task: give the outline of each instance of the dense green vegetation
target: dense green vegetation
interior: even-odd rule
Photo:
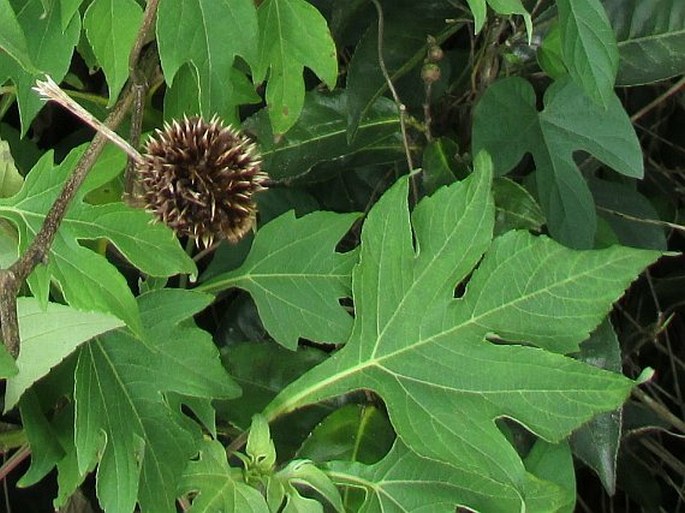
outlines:
[[[455,512],[680,511],[683,507],[683,289],[683,207],[685,147],[685,4],[680,0],[423,0],[0,0],[0,310],[1,318],[0,373],[4,388],[0,441],[5,510],[172,513]],[[79,104],[129,141],[116,145],[64,109],[65,100]],[[33,87],[50,76],[71,99],[46,103]],[[216,116],[248,137],[211,125]]]

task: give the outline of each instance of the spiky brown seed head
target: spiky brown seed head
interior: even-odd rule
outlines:
[[[138,171],[146,208],[178,234],[193,237],[198,245],[209,246],[216,239],[224,238],[234,243],[240,240],[253,226],[256,215],[256,204],[252,195],[263,189],[267,176],[261,169],[261,159],[250,139],[232,127],[223,125],[215,115],[209,122],[200,117],[190,117],[167,124],[148,140]]]

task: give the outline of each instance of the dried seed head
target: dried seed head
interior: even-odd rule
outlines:
[[[177,233],[195,238],[197,244],[207,247],[216,239],[224,238],[234,243],[240,240],[253,226],[257,208],[252,194],[263,189],[267,175],[261,171],[261,159],[256,150],[256,146],[245,136],[233,128],[223,126],[218,118],[214,117],[208,122],[200,117],[186,118],[173,122],[148,140],[138,171],[147,209]]]

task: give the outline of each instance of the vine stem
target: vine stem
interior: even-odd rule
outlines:
[[[400,126],[407,164],[410,172],[414,170],[414,165],[407,133],[406,122],[406,107],[400,99],[386,66],[383,54],[384,26],[384,16],[382,8],[378,0],[371,0],[376,9],[378,18],[377,39],[378,60],[381,71],[390,91],[398,110]],[[414,197],[414,201],[418,202],[418,193],[414,182],[412,179],[412,192]]]
[[[17,296],[23,283],[40,263],[47,263],[50,248],[67,210],[81,185],[109,140],[121,147],[132,158],[140,158],[139,153],[113,131],[122,122],[132,103],[134,87],[130,81],[103,125],[67,95],[48,77],[45,81],[37,83],[37,90],[48,99],[52,99],[69,109],[90,125],[95,119],[97,133],[67,179],[59,196],[55,201],[48,212],[41,228],[24,253],[8,269],[0,269],[0,315],[1,331],[3,342],[9,353],[16,359],[20,351],[20,336],[17,309]],[[131,62],[139,63],[141,51],[150,25],[143,24],[138,32],[131,54]],[[159,0],[149,0],[144,19],[154,15]]]

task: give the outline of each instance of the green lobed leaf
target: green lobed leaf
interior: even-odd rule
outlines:
[[[573,158],[573,153],[582,149],[617,171],[629,177],[641,177],[643,173],[643,159],[640,145],[628,116],[617,97],[613,96],[606,109],[602,109],[586,97],[574,83],[567,79],[555,82],[545,93],[543,112],[537,112],[535,94],[530,84],[521,78],[513,77],[498,81],[486,90],[474,111],[473,136],[473,153],[485,150],[492,153],[496,174],[501,175],[512,169],[528,151],[532,153],[536,166],[536,180],[539,200],[546,216],[550,233],[559,241],[571,247],[585,249],[593,247],[596,224],[596,215],[591,193]]]
[[[340,305],[338,299],[349,296],[350,273],[357,257],[356,251],[343,254],[335,253],[335,247],[359,214],[338,214],[320,211],[298,218],[290,211],[267,224],[258,231],[248,257],[238,269],[219,275],[200,285],[196,290],[217,293],[232,287],[237,287],[249,291],[257,306],[261,320],[271,336],[281,345],[292,350],[296,349],[299,337],[322,342],[343,343],[349,335],[352,325],[352,318]]]
[[[359,389],[371,389],[383,398],[399,438],[420,455],[442,461],[471,475],[473,486],[484,490],[496,487],[500,511],[511,511],[511,504],[523,506],[526,477],[520,457],[495,425],[495,419],[506,415],[548,441],[557,442],[597,413],[615,408],[624,400],[633,384],[630,380],[549,351],[573,351],[602,318],[640,270],[660,256],[658,252],[617,247],[587,252],[570,250],[545,237],[535,237],[525,232],[511,232],[491,242],[495,208],[490,194],[492,165],[486,155],[478,154],[474,175],[421,201],[410,217],[407,204],[408,180],[405,176],[374,205],[363,227],[359,263],[353,272],[354,326],[350,340],[339,352],[292,383],[263,411],[269,420],[308,404]],[[462,298],[454,299],[454,287],[473,272]],[[488,341],[493,338],[539,346],[493,344]]]
[[[107,147],[77,194],[62,223],[50,251],[47,265],[39,265],[29,278],[28,282],[34,294],[43,304],[47,302],[51,277],[58,282],[67,302],[75,308],[113,313],[135,331],[140,331],[140,322],[135,301],[125,279],[106,258],[79,244],[79,240],[105,238],[111,241],[130,262],[148,275],[161,276],[197,272],[194,263],[182,249],[172,231],[162,224],[151,224],[149,213],[125,205],[120,202],[94,206],[83,202],[84,196],[92,190],[109,181],[121,171],[125,163],[125,155],[113,147]],[[56,167],[52,164],[52,152],[46,153],[28,175],[22,189],[12,198],[0,199],[0,215],[13,223],[20,233],[19,249],[23,252],[41,228],[47,212],[60,193],[67,175],[71,172],[86,147],[82,146],[74,150]]]
[[[189,463],[179,487],[181,493],[196,493],[188,513],[269,513],[270,511],[262,495],[255,489],[249,486],[236,477],[241,474],[235,469],[231,469],[227,461],[225,448],[218,441],[204,441],[200,447],[200,458]]]
[[[44,103],[32,89],[37,78],[43,78],[47,72],[57,83],[65,76],[69,67],[73,50],[78,41],[81,27],[80,17],[74,17],[64,30],[61,25],[60,2],[54,2],[46,12],[41,0],[15,0],[12,4],[17,14],[16,18],[26,38],[28,53],[34,67],[27,71],[8,54],[0,51],[0,67],[5,75],[11,77],[17,88],[17,98],[23,136],[28,129],[29,125]]]
[[[142,21],[142,7],[134,0],[94,0],[88,7],[84,15],[83,25],[94,53],[106,76],[109,92],[108,108],[114,104],[129,74],[129,56]]]
[[[340,486],[365,489],[366,495],[363,506],[359,509],[359,513],[453,513],[457,504],[466,506],[482,513],[496,512],[501,513],[520,511],[518,501],[510,497],[507,489],[494,481],[484,482],[460,468],[431,459],[424,458],[411,451],[399,438],[385,458],[373,465],[365,465],[355,462],[332,462],[327,465],[327,474]],[[527,499],[531,504],[544,501],[547,509],[534,511],[556,512],[560,502],[560,489],[553,484],[537,480],[534,476],[526,474]]]
[[[557,0],[562,55],[565,65],[574,81],[582,88],[586,95],[605,108],[615,101],[613,89],[619,64],[619,55],[615,36],[605,10],[599,0]]]
[[[382,163],[396,160],[405,154],[399,130],[399,118],[394,103],[384,98],[376,101],[367,111],[366,116],[360,123],[356,139],[349,144],[346,139],[348,103],[348,95],[345,91],[326,94],[311,92],[306,94],[303,109],[299,119],[288,132],[276,141],[273,134],[266,112],[262,110],[244,122],[244,129],[255,134],[259,141],[265,169],[273,179],[285,179],[299,177],[309,172],[320,162],[333,162],[343,169],[349,169],[351,158],[364,165]]]
[[[32,72],[35,71],[28,50],[27,42],[20,24],[9,0],[0,0],[0,24],[3,28],[0,32],[0,48],[14,59],[21,66],[25,69]]]
[[[124,326],[123,322],[111,315],[101,313],[80,311],[64,305],[49,303],[45,309],[36,298],[23,297],[17,299],[17,305],[21,344],[21,350],[16,362],[19,373],[7,381],[5,396],[5,412],[15,406],[24,392],[85,342],[106,332]]]
[[[216,113],[232,124],[238,122],[236,108],[239,103],[234,93],[234,75],[241,73],[233,67],[236,57],[240,55],[253,69],[257,60],[257,18],[254,2],[250,0],[162,0],[158,10],[156,31],[162,67],[166,82],[172,87],[177,73],[186,62],[194,65],[199,91],[199,113],[208,118]],[[227,30],[232,27],[240,31]]]
[[[647,2],[642,0],[601,0],[616,35],[620,57],[617,84],[629,86],[651,83],[685,73],[685,4],[680,0],[656,0]]]
[[[424,0],[421,4],[421,16],[416,16],[416,3],[404,1],[395,5],[388,1],[384,7],[387,12],[384,19],[383,59],[393,83],[410,72],[420,73],[419,66],[425,58],[428,47],[427,36],[433,36],[438,44],[460,29],[462,25],[458,23],[449,24],[444,21],[454,16],[455,12],[454,7],[441,0]],[[356,47],[347,71],[347,142],[352,142],[355,138],[363,120],[378,98],[388,90],[388,86],[379,66],[377,21],[374,19]]]
[[[316,8],[304,0],[264,0],[258,7],[259,33],[259,56],[253,69],[255,83],[263,81],[269,72],[266,90],[266,99],[269,116],[275,134],[282,134],[288,131],[298,119],[304,105],[305,89],[302,75],[305,66],[309,68],[332,90],[335,86],[338,74],[336,47],[325,20]]]
[[[98,455],[97,488],[99,502],[106,512],[131,513],[138,501],[145,512],[174,512],[178,482],[189,458],[196,453],[201,432],[198,425],[181,417],[180,410],[171,408],[166,396],[170,393],[206,399],[236,397],[241,392],[220,364],[217,351],[209,334],[197,328],[187,319],[210,304],[211,296],[181,289],[166,289],[142,295],[138,299],[146,336],[141,339],[123,331],[112,333],[89,343],[81,349],[75,374],[74,398],[76,403],[75,440],[79,469],[83,472]]]

